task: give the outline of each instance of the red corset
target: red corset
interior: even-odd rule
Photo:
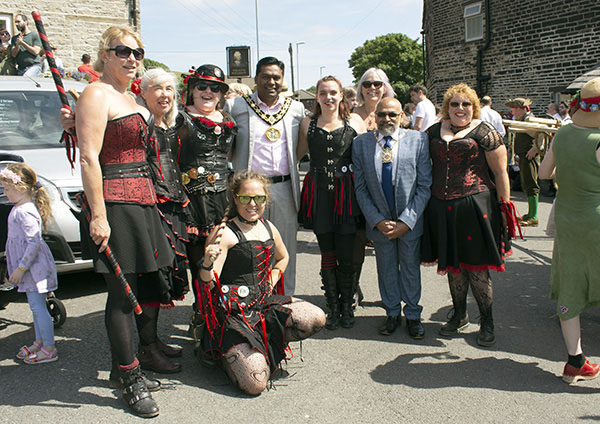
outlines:
[[[142,115],[138,113],[125,116],[108,121],[105,132],[103,146],[99,156],[100,165],[109,165],[128,164],[135,162],[146,162],[147,125]],[[108,178],[103,176],[103,194],[105,202],[123,202],[147,205],[156,203],[156,197],[152,181],[148,173],[142,176],[121,178],[112,176]]]

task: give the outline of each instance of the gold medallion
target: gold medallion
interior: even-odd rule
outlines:
[[[182,173],[181,179],[183,184],[185,185],[189,184],[190,180],[190,178],[188,174],[186,173]]]
[[[281,136],[281,132],[276,128],[272,126],[270,127],[269,127],[265,133],[266,138],[271,142],[275,142],[279,140]]]
[[[208,175],[207,175],[206,179],[208,183],[213,184],[215,183],[217,178],[216,178],[215,174],[210,174]]]
[[[392,163],[393,161],[393,156],[392,149],[390,148],[383,148],[382,151],[382,163]]]

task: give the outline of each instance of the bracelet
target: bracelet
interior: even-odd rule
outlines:
[[[19,269],[25,272],[27,271],[27,269],[20,266],[18,266]]]
[[[202,262],[200,267],[201,267],[202,270],[209,271],[213,270],[213,263],[211,263],[208,267],[204,266],[204,263]]]

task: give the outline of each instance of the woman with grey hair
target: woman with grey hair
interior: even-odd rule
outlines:
[[[188,261],[185,252],[187,242],[186,219],[186,210],[185,206],[188,202],[181,180],[181,175],[177,162],[179,147],[175,124],[178,111],[176,101],[176,77],[160,68],[154,68],[145,72],[142,77],[132,82],[131,90],[136,96],[137,103],[147,108],[151,113],[149,128],[150,135],[147,147],[147,158],[157,198],[157,203],[164,231],[174,251],[175,259],[167,275],[160,279],[164,284],[160,303],[150,303],[141,305],[149,323],[138,327],[140,338],[140,349],[138,357],[142,368],[161,373],[175,373],[181,370],[181,364],[170,361],[169,357],[180,357],[183,349],[165,344],[157,337],[157,322],[160,308],[173,307],[173,300],[182,300],[189,288],[188,275]]]
[[[357,99],[359,106],[355,108],[353,112],[358,114],[363,119],[368,130],[376,130],[375,108],[381,99],[389,97],[395,97],[394,91],[385,72],[378,68],[373,67],[365,71],[358,83],[357,88]]]

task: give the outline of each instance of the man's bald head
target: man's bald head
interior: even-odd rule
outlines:
[[[379,132],[385,136],[391,136],[398,128],[403,116],[403,112],[401,102],[394,98],[383,98],[378,104],[376,108],[376,121]]]

